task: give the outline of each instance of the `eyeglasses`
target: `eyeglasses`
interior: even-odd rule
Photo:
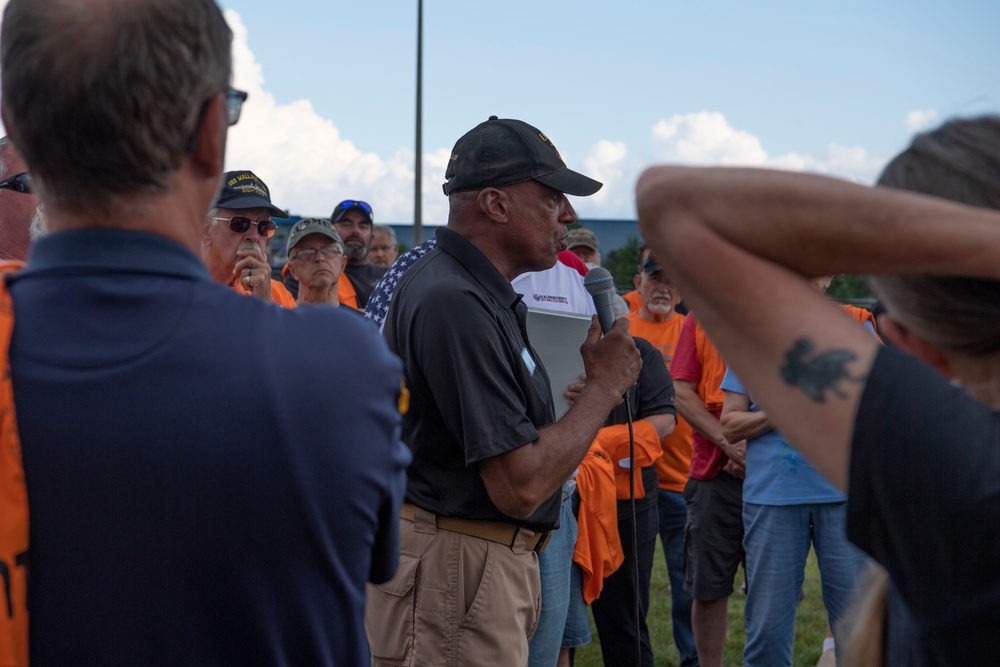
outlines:
[[[31,186],[32,178],[30,172],[23,172],[0,182],[0,189],[7,189],[28,194],[32,193]]]
[[[228,222],[229,229],[235,233],[242,234],[248,231],[252,225],[256,225],[260,236],[264,238],[269,238],[273,236],[277,228],[277,224],[270,220],[261,220],[253,221],[249,218],[242,216],[235,216],[231,218],[213,217],[209,219],[220,221],[224,221]]]
[[[317,257],[317,253],[328,259],[332,259],[342,255],[342,250],[335,244],[316,249],[306,249],[298,251],[291,260],[302,260],[308,262],[313,260]]]
[[[234,89],[229,89],[224,93],[226,101],[228,116],[228,122],[230,126],[236,125],[240,118],[242,106],[249,96],[247,92]]]
[[[239,121],[242,107],[248,96],[247,92],[242,91],[230,88],[223,92],[224,95],[228,114],[227,121],[229,126],[233,126]],[[210,97],[201,104],[197,118],[197,122],[188,142],[187,148],[189,153],[193,153],[197,146],[197,142],[207,107],[213,98]]]

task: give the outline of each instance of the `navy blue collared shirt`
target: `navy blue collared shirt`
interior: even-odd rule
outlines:
[[[197,255],[164,237],[115,230],[63,232],[38,241],[26,268],[9,282],[16,315],[10,356],[31,513],[30,554],[31,659],[33,665],[368,665],[369,657],[363,629],[364,583],[389,579],[397,560],[396,523],[410,454],[400,440],[399,400],[401,367],[369,322],[331,308],[284,310],[212,282]]]

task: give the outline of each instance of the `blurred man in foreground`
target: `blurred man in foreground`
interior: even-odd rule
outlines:
[[[238,295],[212,281],[199,257],[207,213],[220,189],[228,125],[237,122],[245,93],[230,89],[232,33],[212,0],[10,0],[4,13],[0,43],[3,121],[32,171],[52,232],[34,247],[31,261],[10,283],[15,323],[9,352],[31,519],[31,665],[368,665],[363,629],[364,582],[388,580],[397,566],[396,524],[408,453],[399,441],[400,365],[367,325],[334,309],[316,308],[293,314]]]

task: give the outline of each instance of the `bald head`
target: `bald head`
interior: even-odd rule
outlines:
[[[0,66],[2,70],[2,109],[12,138],[29,164],[41,198],[56,207],[78,206],[107,209],[118,196],[168,192],[171,175],[186,157],[206,100],[227,88],[231,69],[230,50],[231,34],[217,5],[211,0],[10,0],[5,10],[0,39]]]

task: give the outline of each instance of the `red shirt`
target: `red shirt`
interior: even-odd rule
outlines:
[[[693,382],[697,387],[698,395],[709,412],[719,419],[725,395],[720,388],[726,369],[726,364],[697,321],[693,314],[689,314],[682,326],[670,368],[672,379]],[[728,462],[728,458],[718,446],[694,429],[693,434],[689,476],[695,479],[713,479]]]

